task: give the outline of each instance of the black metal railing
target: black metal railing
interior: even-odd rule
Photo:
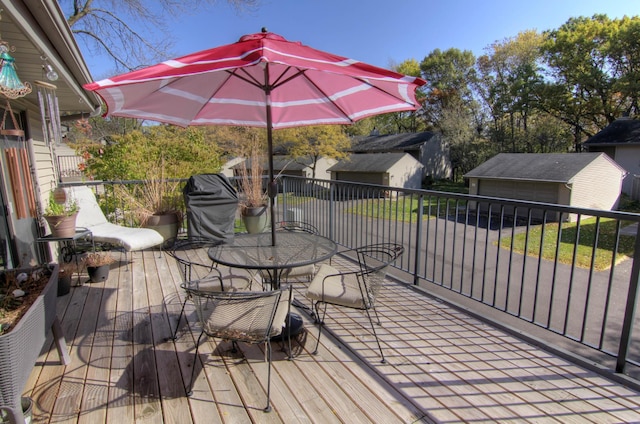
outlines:
[[[83,176],[82,165],[84,161],[82,157],[74,155],[57,155],[58,167],[61,179],[70,178],[81,177]]]
[[[546,332],[560,336],[612,358],[616,373],[623,373],[628,365],[640,366],[640,337],[638,333],[637,286],[640,274],[638,214],[587,209],[548,204],[421,190],[412,190],[373,185],[309,179],[284,176],[280,179],[276,208],[276,219],[307,221],[317,227],[319,232],[347,248],[383,242],[395,242],[405,246],[405,253],[393,266],[414,284],[430,292],[437,288],[463,298],[480,308],[488,308],[518,319]],[[125,206],[110,196],[112,185],[141,183],[133,181],[94,183],[107,216],[117,223],[127,225]]]

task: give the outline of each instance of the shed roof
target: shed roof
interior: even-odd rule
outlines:
[[[312,165],[312,161],[307,158],[300,158],[293,160],[288,156],[275,156],[274,154],[273,159],[274,170],[279,171],[285,169],[289,171],[301,171],[308,167]],[[262,162],[262,167],[266,170],[268,166],[268,162],[265,158]],[[235,169],[239,169],[243,166],[241,163],[237,163],[230,168]],[[245,161],[247,169],[251,169],[251,161],[252,160],[248,159]]]
[[[366,152],[371,153],[378,152],[407,151],[418,150],[421,145],[435,137],[436,134],[432,132],[421,132],[419,133],[407,133],[388,135],[380,135],[360,136],[352,138],[352,145],[350,151],[356,153],[362,153]]]
[[[617,119],[602,130],[583,143],[586,147],[593,146],[609,145],[632,144],[640,144],[640,120],[634,119],[627,117]]]
[[[574,176],[600,156],[604,156],[612,165],[624,172],[624,170],[604,153],[550,153],[546,154],[522,153],[500,153],[464,175],[465,178],[475,178],[536,181],[566,183],[570,182]]]
[[[416,161],[410,154],[399,152],[401,153],[371,153],[351,154],[348,159],[341,160],[329,168],[328,171],[335,172],[366,172],[375,173],[386,172],[392,168],[395,164],[407,156]]]

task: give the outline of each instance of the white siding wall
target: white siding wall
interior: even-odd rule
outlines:
[[[324,157],[320,157],[316,164],[316,173],[315,178],[328,180],[331,179],[331,173],[327,170],[331,167],[338,162],[334,159]],[[310,168],[306,168],[307,172],[307,177],[310,178],[312,177],[312,172]]]
[[[571,205],[578,207],[609,210],[617,208],[620,197],[623,173],[617,166],[604,155],[599,157],[575,176],[572,182]]]
[[[416,160],[409,154],[406,154],[388,170],[390,179],[388,183],[389,186],[394,187],[417,189],[421,188],[423,171],[423,165]]]

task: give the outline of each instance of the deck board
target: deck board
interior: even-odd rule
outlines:
[[[230,342],[206,339],[201,344],[197,361],[193,396],[186,398],[184,386],[189,384],[199,330],[193,307],[187,307],[176,341],[168,340],[176,326],[185,292],[179,287],[183,277],[173,259],[167,254],[154,250],[129,254],[111,252],[118,260],[105,283],[92,283],[73,288],[68,295],[58,298],[57,307],[72,361],[67,367],[60,365],[56,348],[50,337],[23,391],[34,400],[34,423],[80,423],[236,423],[257,422],[352,423],[479,422],[640,422],[640,393],[559,358],[390,279],[381,292],[378,308],[383,326],[377,327],[387,363],[383,364],[365,315],[357,311],[329,309],[317,356],[312,354],[318,330],[305,309],[296,310],[305,320],[305,330],[294,343],[295,360],[289,360],[280,343],[273,343],[272,413],[262,412],[266,399],[267,366],[263,346],[241,344],[238,352],[232,352]],[[226,285],[246,286],[252,276],[240,271],[221,267]],[[305,305],[304,284],[294,284],[296,297]],[[196,252],[201,261],[206,261],[206,251]],[[337,266],[349,266],[348,261],[336,261]]]

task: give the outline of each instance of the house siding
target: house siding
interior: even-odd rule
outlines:
[[[622,192],[628,195],[631,195],[633,187],[633,175],[640,175],[640,149],[635,145],[633,146],[617,146],[615,150],[615,155],[613,158],[616,162],[628,172],[628,174],[625,178],[622,185]]]
[[[612,165],[610,161],[605,156],[601,156],[588,166],[581,171],[573,178],[571,194],[571,206],[595,209],[611,210],[616,208],[619,202],[620,194],[619,188],[622,183],[623,171]]]
[[[387,184],[384,184],[394,187],[399,187],[413,189],[417,189],[421,188],[422,182],[422,174],[423,166],[410,155],[405,155],[402,159],[389,169],[389,180]]]
[[[441,136],[437,135],[427,142],[424,143],[420,148],[419,162],[424,166],[423,171],[423,175],[426,177],[431,177],[435,179],[449,179],[452,175],[452,167],[449,159],[450,155],[449,146],[445,141],[443,141]]]

